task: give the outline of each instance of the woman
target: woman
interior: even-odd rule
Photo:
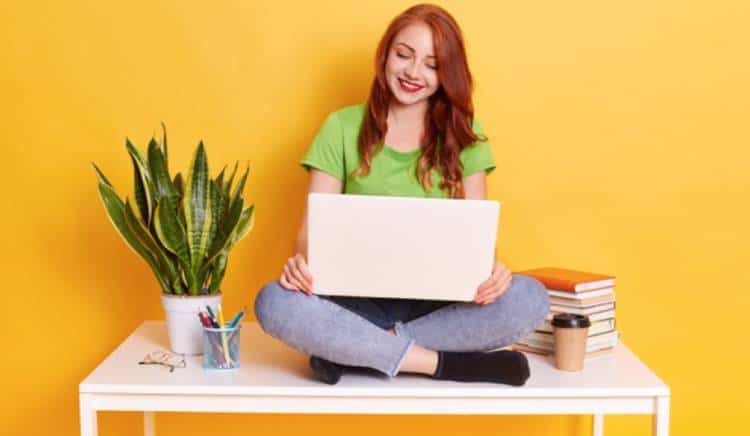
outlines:
[[[301,163],[310,173],[309,192],[322,192],[423,197],[486,199],[486,176],[495,168],[491,149],[474,114],[471,98],[472,82],[460,30],[454,19],[442,8],[431,5],[416,5],[392,20],[376,51],[376,75],[367,104],[347,107],[329,114]],[[313,295],[311,289],[313,279],[307,266],[307,223],[304,217],[296,240],[296,254],[288,260],[279,279],[265,285],[255,300],[255,315],[264,331],[310,356],[310,364],[317,378],[329,384],[337,383],[344,371],[353,367],[370,367],[392,377],[402,372],[424,374],[437,379],[494,382],[522,386],[530,374],[524,354],[508,350],[486,351],[504,347],[532,331],[543,319],[549,308],[547,293],[539,282],[522,274],[513,276],[503,264],[497,261],[491,277],[479,286],[473,303],[462,302]]]

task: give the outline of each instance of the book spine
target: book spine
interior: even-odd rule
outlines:
[[[575,288],[576,284],[572,281],[563,279],[547,277],[538,276],[533,274],[527,274],[530,276],[540,281],[547,289],[551,289],[559,291],[571,293],[576,293]]]

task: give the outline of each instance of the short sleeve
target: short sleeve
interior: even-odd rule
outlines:
[[[463,178],[483,170],[489,175],[495,168],[495,163],[491,146],[488,142],[479,140],[470,146],[461,151],[460,156],[460,160],[463,165]],[[483,127],[475,116],[471,127],[475,134],[483,137]]]
[[[343,130],[340,121],[335,113],[331,113],[325,120],[300,162],[301,166],[307,170],[313,167],[329,174],[342,181],[345,179]]]

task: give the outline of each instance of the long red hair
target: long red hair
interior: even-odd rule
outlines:
[[[351,174],[356,177],[369,175],[373,158],[382,148],[387,130],[387,116],[390,103],[395,98],[388,87],[385,72],[386,61],[394,38],[400,30],[411,24],[419,22],[424,23],[431,28],[437,65],[438,89],[429,99],[424,122],[424,133],[420,143],[421,152],[416,170],[416,176],[426,191],[430,191],[433,185],[431,174],[432,168],[437,168],[442,177],[441,190],[447,190],[450,198],[463,198],[462,167],[459,157],[461,151],[480,139],[486,141],[486,137],[478,137],[471,129],[474,114],[472,101],[473,81],[468,66],[462,34],[458,24],[448,12],[438,6],[427,4],[419,4],[408,9],[393,19],[379,43],[375,57],[375,75],[358,141],[358,146],[361,159],[360,166]]]

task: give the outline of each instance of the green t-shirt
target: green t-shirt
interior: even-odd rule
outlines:
[[[342,181],[344,186],[344,193],[351,194],[414,197],[448,198],[448,193],[439,189],[442,177],[437,169],[432,170],[432,192],[426,192],[417,178],[416,167],[421,150],[417,149],[409,152],[400,152],[386,145],[373,157],[370,173],[365,177],[354,177],[350,174],[359,166],[358,136],[363,119],[366,105],[361,104],[346,107],[332,113],[326,119],[300,163],[307,171],[311,167],[324,171]],[[459,158],[463,166],[463,178],[483,170],[489,175],[495,167],[492,151],[489,143],[479,141],[461,151]],[[472,126],[473,131],[480,136],[483,132],[481,125],[475,116]]]

